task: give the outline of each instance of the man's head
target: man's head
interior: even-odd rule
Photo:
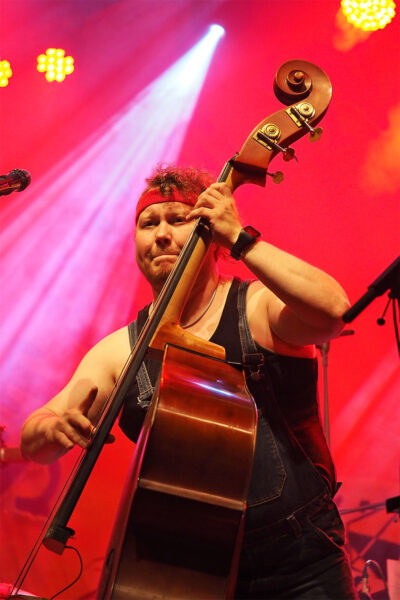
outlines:
[[[199,195],[213,182],[213,178],[208,172],[197,170],[193,168],[181,168],[172,165],[168,166],[158,165],[150,177],[146,179],[147,186],[140,197],[137,204],[136,211],[136,224],[141,212],[150,205],[157,203],[173,201],[180,202],[193,206],[196,202]]]
[[[146,181],[148,185],[138,201],[136,212],[136,231],[135,235],[136,257],[139,267],[155,291],[159,291],[172,268],[183,246],[193,227],[193,222],[186,218],[197,201],[197,197],[212,183],[212,177],[207,173],[190,168],[182,169],[171,165],[171,167],[158,167]]]

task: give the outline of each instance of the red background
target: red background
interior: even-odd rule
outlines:
[[[285,181],[277,187],[269,180],[265,189],[245,185],[236,194],[244,222],[260,228],[265,239],[323,269],[340,281],[354,304],[375,278],[399,255],[400,103],[399,16],[383,30],[364,36],[344,25],[338,0],[136,1],[2,0],[0,11],[0,59],[10,61],[13,75],[7,88],[0,88],[0,173],[19,167],[31,171],[32,184],[24,193],[1,197],[0,272],[2,295],[0,321],[1,386],[1,422],[8,427],[4,438],[9,446],[17,446],[20,428],[27,415],[57,392],[73,371],[85,351],[106,334],[128,322],[150,294],[140,281],[133,260],[132,230],[135,201],[153,164],[164,159],[204,167],[217,175],[226,161],[239,149],[256,124],[281,107],[271,88],[276,69],[288,59],[310,60],[324,69],[332,81],[333,99],[322,125],[325,133],[316,145],[304,138],[295,145],[299,162],[284,163],[278,156],[270,168],[285,171]],[[386,303],[386,297],[378,298],[350,326],[356,334],[330,342],[328,380],[332,449],[342,487],[337,498],[341,510],[382,502],[399,493],[399,362],[391,313],[384,328],[375,324]],[[14,581],[72,464],[72,455],[51,466],[11,463],[2,468],[0,581]],[[61,598],[92,598],[124,476],[133,449],[116,429],[117,443],[105,449],[71,521],[84,562],[84,572],[78,584]],[[356,582],[366,559],[376,559],[385,570],[387,558],[399,559],[399,527],[383,509],[344,514]],[[226,34],[217,45],[199,95],[187,117],[172,115],[177,93],[185,85],[171,76],[170,87],[156,97],[153,84],[203,37],[212,23],[223,25]],[[61,558],[42,549],[22,588],[49,597],[73,579],[78,561],[67,553]],[[62,83],[48,83],[36,69],[36,56],[50,47],[63,48],[75,58],[75,72]],[[228,264],[221,269],[232,272],[236,265]]]

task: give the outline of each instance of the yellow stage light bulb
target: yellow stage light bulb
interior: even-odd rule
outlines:
[[[73,72],[74,68],[73,66],[74,60],[71,56],[65,57],[65,50],[54,48],[48,48],[45,53],[38,56],[38,61],[37,70],[44,73],[48,82],[56,81],[60,82],[65,80],[65,76]]]
[[[0,59],[0,87],[5,87],[9,84],[9,79],[12,75],[12,70],[11,70],[9,61],[5,60],[1,61]]]
[[[342,10],[346,18],[354,27],[359,28],[365,31],[375,31],[383,28],[392,20],[395,15],[395,2],[392,0],[341,0]]]

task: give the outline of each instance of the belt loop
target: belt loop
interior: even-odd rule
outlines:
[[[293,513],[287,517],[286,520],[287,522],[291,528],[296,538],[300,538],[301,537],[302,529],[301,525]]]

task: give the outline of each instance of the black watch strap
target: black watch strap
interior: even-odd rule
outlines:
[[[237,260],[239,260],[243,251],[255,243],[260,235],[260,232],[255,229],[251,226],[246,226],[241,230],[238,238],[235,243],[232,247],[230,252],[231,256]]]

